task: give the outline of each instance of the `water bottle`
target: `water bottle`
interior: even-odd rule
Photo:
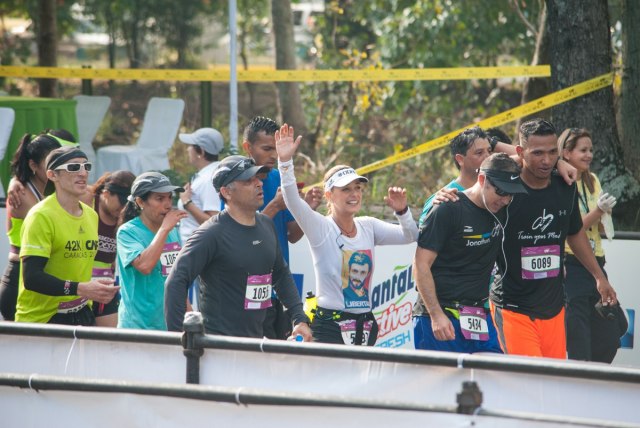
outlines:
[[[304,312],[308,317],[310,321],[312,321],[316,311],[317,305],[317,298],[312,291],[308,291],[306,297],[303,307]]]

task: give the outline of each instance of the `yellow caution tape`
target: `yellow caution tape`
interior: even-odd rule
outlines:
[[[613,73],[608,73],[561,90],[483,120],[451,132],[412,148],[386,158],[361,167],[356,170],[359,174],[366,174],[425,153],[447,146],[452,138],[469,127],[478,126],[485,129],[502,125],[573,99],[609,86],[613,83]]]
[[[484,129],[500,126],[518,119],[563,103],[570,100],[609,86],[613,83],[614,73],[608,73],[553,93],[483,120],[453,131],[412,148],[395,154],[384,159],[377,161],[356,169],[357,173],[363,175],[395,164],[428,152],[447,146],[451,139],[466,129],[474,126],[478,126]],[[304,187],[303,193],[315,186],[322,186],[322,182]]]
[[[264,69],[238,70],[238,82],[283,82],[294,81],[301,82],[324,81],[392,81],[489,79],[519,77],[550,77],[550,65],[535,66],[477,67],[447,68],[405,69],[320,70],[268,70]],[[118,80],[151,80],[228,82],[230,78],[230,71],[224,67],[210,70],[146,69],[106,69],[8,66],[0,66],[0,76],[26,78],[91,79]]]

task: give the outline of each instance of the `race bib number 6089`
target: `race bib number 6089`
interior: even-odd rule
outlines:
[[[547,245],[549,246],[523,247],[521,250],[522,277],[524,279],[540,279],[558,277],[560,270],[560,245]]]

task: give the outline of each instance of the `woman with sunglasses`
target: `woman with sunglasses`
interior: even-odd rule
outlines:
[[[567,245],[565,249],[565,290],[567,298],[566,317],[567,352],[570,359],[605,362],[610,363],[614,358],[620,345],[620,337],[626,330],[626,319],[616,303],[613,316],[622,322],[622,329],[616,320],[610,322],[597,313],[595,306],[601,299],[594,278],[579,261]],[[590,165],[593,159],[593,144],[590,133],[585,129],[571,128],[565,130],[558,139],[558,148],[562,158],[578,170],[577,186],[580,210],[584,227],[599,265],[604,270],[605,259],[600,236],[600,231],[605,231],[604,224],[609,221],[612,210],[616,203],[616,197],[603,192],[598,177],[590,171]]]
[[[93,266],[92,277],[96,279],[102,278],[115,279],[116,240],[117,224],[121,213],[127,202],[127,198],[131,191],[132,184],[135,179],[135,175],[128,171],[121,170],[113,172],[107,172],[92,185],[88,187],[88,191],[82,199],[87,205],[92,206],[98,214],[98,249]],[[116,327],[118,319],[117,314],[120,300],[120,296],[116,295],[112,301],[106,304],[95,302],[92,306],[97,326]]]
[[[9,187],[14,187],[18,184],[25,190],[21,195],[18,207],[7,203],[6,210],[7,221],[6,228],[10,246],[8,264],[0,285],[0,312],[5,320],[14,321],[18,293],[20,262],[20,236],[24,219],[33,206],[43,199],[44,190],[47,182],[45,159],[52,150],[60,147],[60,142],[46,135],[33,136],[25,133],[11,163],[11,169],[13,177],[9,183]]]
[[[390,187],[385,201],[394,211],[400,225],[393,225],[371,217],[355,217],[361,207],[363,188],[368,179],[357,174],[355,170],[345,165],[335,166],[326,173],[324,179],[324,189],[329,211],[326,217],[312,210],[300,196],[296,184],[293,163],[293,157],[301,141],[301,136],[294,141],[294,130],[286,124],[275,133],[275,137],[285,203],[308,238],[314,263],[318,306],[311,326],[314,340],[326,343],[373,346],[377,340],[378,325],[373,315],[370,291],[376,245],[399,245],[414,242],[418,235],[418,229],[407,203],[406,190],[398,187]]]
[[[130,196],[121,215],[120,224],[117,234],[117,265],[122,289],[120,306],[118,312],[118,327],[157,330],[167,330],[164,312],[164,283],[181,248],[180,236],[176,226],[180,220],[186,218],[188,214],[182,210],[173,209],[173,191],[185,191],[181,187],[173,185],[166,176],[157,172],[147,172],[138,176],[133,183]]]
[[[89,304],[90,300],[101,303],[107,303],[113,299],[119,287],[113,285],[113,280],[104,279],[92,280],[92,266],[98,247],[98,214],[81,200],[87,189],[87,180],[91,165],[82,151],[74,147],[62,147],[51,151],[46,159],[46,174],[48,182],[44,189],[56,190],[32,208],[25,219],[21,239],[20,259],[22,264],[16,316],[16,321],[95,326],[95,318]]]

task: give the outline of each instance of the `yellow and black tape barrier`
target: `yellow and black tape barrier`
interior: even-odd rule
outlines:
[[[550,77],[550,65],[536,66],[488,67],[407,69],[321,70],[280,70],[266,69],[238,70],[238,81],[266,82],[305,81],[400,81],[423,80],[460,80],[520,77]],[[502,125],[611,85],[614,77],[612,72],[564,89],[457,130],[448,133],[407,150],[356,169],[359,174],[367,174],[417,156],[446,146],[453,137],[468,127],[477,126],[488,128]],[[0,77],[16,77],[123,80],[213,81],[218,82],[227,82],[230,78],[230,71],[224,68],[208,70],[146,69],[112,69],[0,66]]]
[[[447,146],[452,138],[469,127],[478,126],[485,129],[502,125],[543,110],[609,86],[613,83],[613,73],[608,73],[561,90],[480,121],[448,133],[407,150],[356,169],[359,174],[366,174],[428,152]]]
[[[315,70],[280,70],[268,69],[238,70],[238,82],[282,82],[363,81],[393,81],[490,79],[520,77],[548,77],[552,74],[548,65],[534,66],[476,67],[408,69]],[[0,77],[75,79],[134,80],[202,81],[225,82],[230,81],[230,71],[226,68],[206,70],[156,69],[105,69],[13,66],[0,66]]]
[[[361,167],[356,170],[359,174],[367,174],[434,150],[447,146],[452,138],[469,127],[478,126],[485,129],[502,125],[543,110],[609,86],[613,83],[614,73],[608,73],[561,90],[488,118],[481,121],[453,131],[412,148],[398,153],[386,158]],[[305,192],[314,186],[322,186],[321,182],[303,188]]]

